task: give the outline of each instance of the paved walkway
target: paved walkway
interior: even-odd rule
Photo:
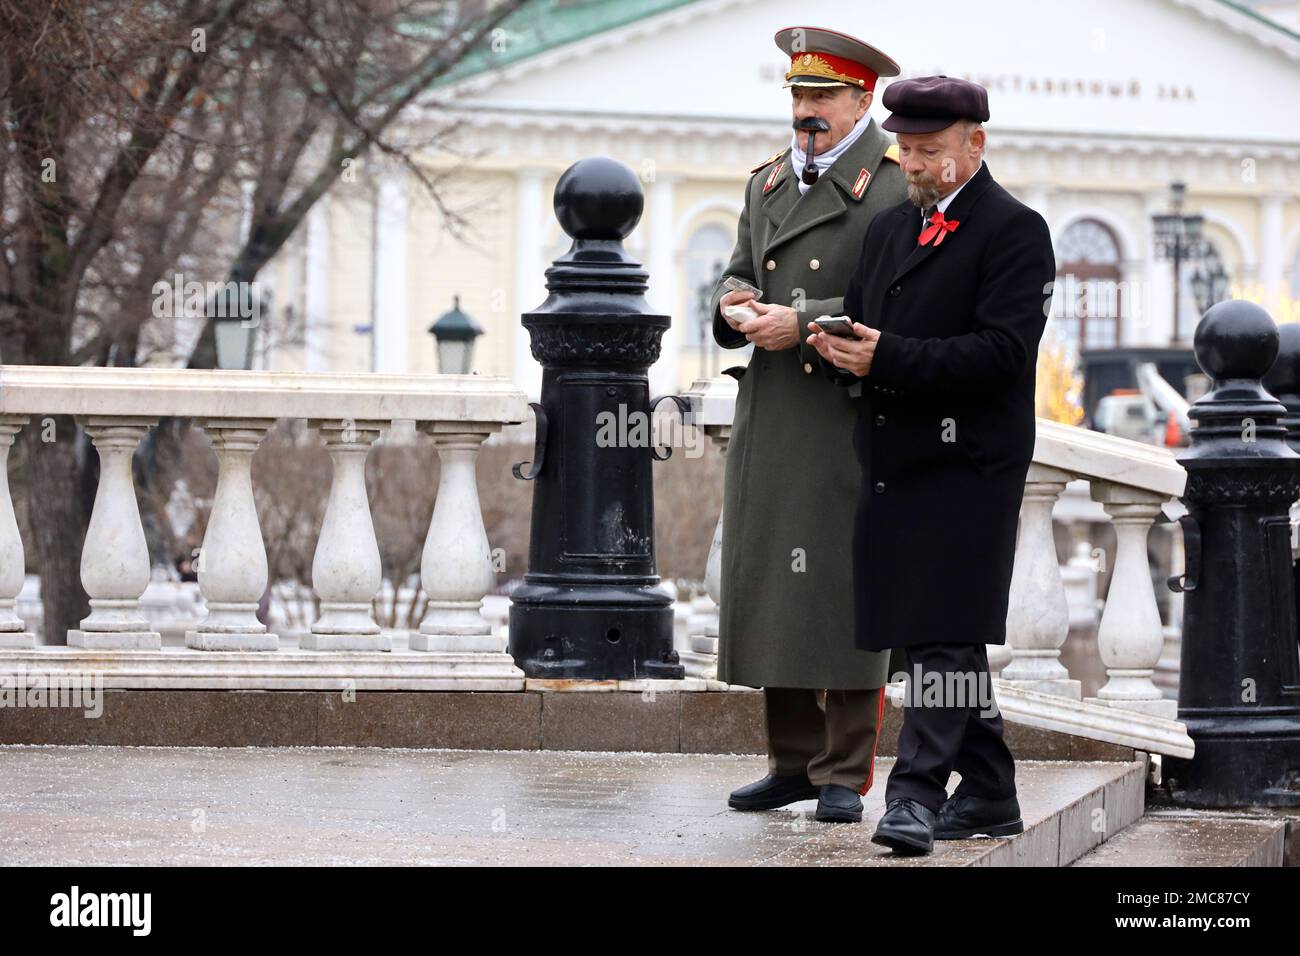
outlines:
[[[766,813],[739,813],[725,807],[728,792],[765,774],[765,760],[755,756],[563,752],[289,748],[163,748],[0,746],[0,864],[255,864],[300,865],[365,864],[756,865],[856,864],[961,865],[989,848],[989,840],[940,844],[934,857],[902,861],[868,841],[883,807],[884,784],[892,761],[880,758],[862,825],[819,823],[812,819],[815,800]],[[1049,815],[1108,771],[1107,765],[1021,762],[1017,767],[1026,824]]]

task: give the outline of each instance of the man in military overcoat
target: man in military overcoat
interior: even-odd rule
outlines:
[[[725,476],[718,676],[723,682],[764,688],[769,773],[761,780],[732,792],[728,805],[739,810],[771,809],[804,799],[818,798],[817,820],[860,821],[861,797],[871,785],[889,655],[854,648],[851,535],[859,472],[852,445],[857,400],[821,373],[816,352],[808,344],[807,319],[843,313],[843,294],[871,217],[906,197],[892,141],[868,115],[877,77],[898,75],[898,64],[877,49],[842,33],[812,28],[789,28],[776,33],[776,44],[791,59],[785,85],[790,88],[796,129],[789,147],[752,169],[733,254],[724,274],[762,290],[758,297],[719,284],[712,297],[715,339],[725,348],[755,347],[741,376]],[[828,129],[811,134],[797,124],[821,119]]]

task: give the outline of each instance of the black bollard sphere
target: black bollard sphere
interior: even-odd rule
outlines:
[[[625,165],[607,157],[591,157],[574,163],[559,179],[554,192],[553,205],[557,220],[565,233],[574,239],[589,240],[624,240],[638,224],[644,209],[644,195],[635,173]]]

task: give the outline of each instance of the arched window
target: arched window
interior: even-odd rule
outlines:
[[[1110,227],[1095,219],[1082,219],[1067,227],[1056,246],[1057,268],[1057,285],[1052,307],[1052,321],[1056,324],[1059,339],[1079,350],[1115,347],[1121,342],[1122,289],[1120,285],[1122,274],[1119,244]]]
[[[735,241],[734,231],[715,223],[709,223],[695,230],[688,241],[685,256],[685,281],[684,292],[686,307],[684,314],[687,318],[681,327],[680,338],[682,351],[698,356],[703,376],[717,375],[720,367],[708,307],[712,292],[730,258]]]

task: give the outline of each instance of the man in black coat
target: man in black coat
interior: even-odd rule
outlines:
[[[884,93],[884,105],[894,113],[882,125],[897,134],[910,199],[875,216],[865,235],[858,266],[845,294],[845,313],[852,321],[851,334],[841,337],[809,324],[826,372],[843,384],[862,383],[854,446],[863,469],[854,534],[855,644],[863,649],[905,648],[908,692],[896,761],[886,786],[887,808],[872,840],[902,853],[927,853],[934,840],[1022,832],[1012,757],[1005,744],[989,677],[985,644],[1003,644],[1020,503],[1035,443],[1034,387],[1038,346],[1048,315],[1055,265],[1049,230],[1042,217],[996,184],[983,162],[988,93],[977,84],[941,76],[896,81]],[[945,789],[954,768],[963,778],[951,799]]]

